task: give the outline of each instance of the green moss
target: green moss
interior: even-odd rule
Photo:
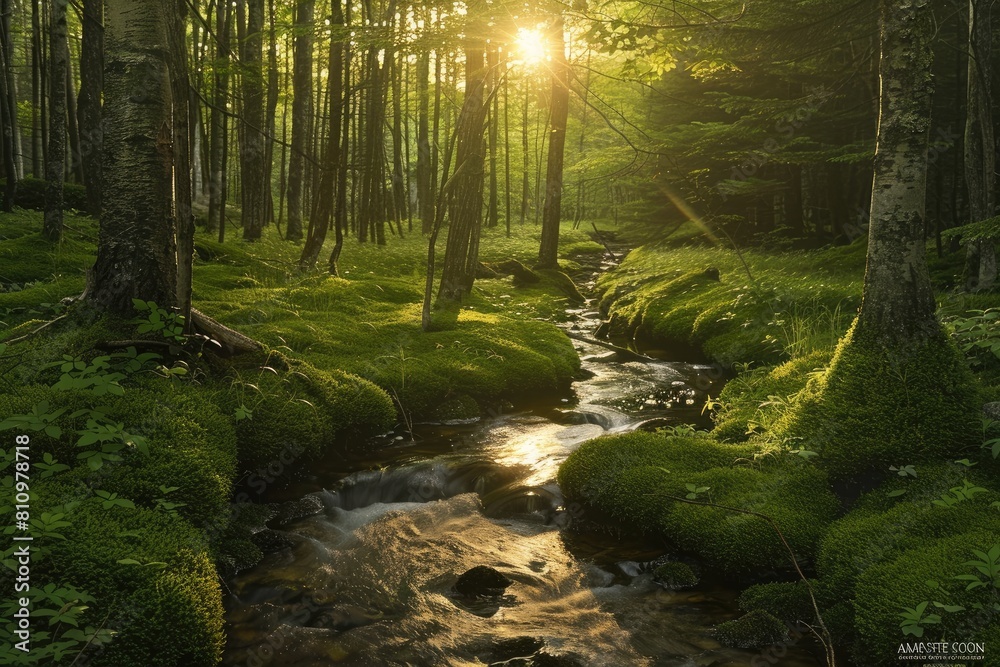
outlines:
[[[567,274],[559,270],[547,269],[536,269],[535,272],[546,280],[549,281],[573,303],[583,303],[586,299],[574,282]]]
[[[41,431],[33,435],[32,446],[37,458],[49,453],[61,463],[77,464],[77,454],[85,449],[76,446],[77,431],[86,427],[87,413],[73,418],[73,413],[99,406],[110,420],[122,424],[127,432],[148,439],[148,455],[133,448],[122,451],[123,460],[96,473],[101,488],[150,508],[155,508],[159,497],[185,505],[177,510],[196,525],[206,525],[225,514],[236,470],[236,442],[232,425],[212,403],[213,394],[194,387],[162,383],[157,391],[133,388],[121,396],[96,396],[80,391],[60,391],[38,386],[25,387],[16,395],[0,395],[0,415],[24,414],[46,401],[52,410],[63,409],[63,415],[53,423],[62,428],[62,435],[55,439]],[[83,481],[93,476],[84,466],[74,475]],[[161,490],[160,486],[178,487],[168,495]]]
[[[743,372],[725,386],[718,398],[721,406],[714,416],[716,426],[712,434],[718,439],[733,442],[745,441],[753,434],[766,434],[783,413],[796,394],[804,388],[812,372],[822,369],[829,362],[831,355],[829,351],[816,351],[774,367],[762,367]]]
[[[740,608],[748,612],[758,610],[764,611],[777,618],[787,623],[795,623],[801,621],[813,623],[815,619],[815,611],[806,585],[801,581],[793,582],[773,582],[753,585],[742,592],[738,600]]]
[[[469,396],[465,395],[460,395],[442,402],[433,412],[432,418],[443,421],[452,420],[461,420],[479,417],[481,410],[477,402]]]
[[[784,623],[765,611],[755,610],[735,620],[722,623],[716,627],[716,637],[722,645],[736,648],[760,648],[782,642],[787,638],[788,630]]]
[[[389,395],[371,383],[346,373],[320,371],[308,363],[288,359],[278,353],[262,354],[255,364],[241,361],[241,367],[234,370],[235,378],[230,388],[220,399],[228,412],[235,412],[240,405],[249,408],[252,417],[237,422],[236,427],[240,466],[248,469],[266,466],[276,461],[314,458],[320,455],[341,436],[384,431],[391,426],[395,417],[395,410]]]
[[[986,551],[1000,542],[1000,532],[995,524],[985,531],[968,531],[955,536],[931,541],[926,538],[917,546],[869,568],[859,577],[854,602],[856,639],[852,647],[858,663],[878,667],[897,664],[896,649],[901,642],[914,639],[905,637],[900,629],[900,613],[923,602],[939,601],[964,607],[961,612],[948,612],[931,606],[927,613],[939,613],[941,623],[925,626],[924,636],[919,641],[985,641],[996,638],[1000,625],[995,616],[977,614],[973,608],[975,604],[990,605],[995,599],[995,591],[981,588],[967,592],[963,583],[950,581],[953,576],[977,572],[965,562],[974,558],[973,549]],[[932,580],[946,586],[950,593],[935,592],[925,583]]]
[[[746,445],[724,445],[707,438],[663,437],[655,434],[634,433],[592,440],[573,453],[560,469],[559,482],[567,495],[607,514],[611,520],[648,534],[662,534],[685,550],[700,555],[706,563],[732,575],[789,564],[788,555],[771,526],[760,518],[722,509],[678,502],[664,496],[685,497],[690,491],[688,485],[709,488],[698,499],[721,505],[759,512],[774,519],[800,559],[809,560],[825,527],[839,511],[839,504],[827,487],[824,473],[813,467],[792,462],[750,465],[759,449]]]
[[[603,274],[597,283],[602,311],[609,312],[615,332],[650,339],[662,347],[680,346],[701,348],[709,358],[726,365],[754,361],[772,364],[830,347],[848,326],[850,314],[859,302],[865,248],[861,244],[819,251],[768,253],[750,249],[742,253],[754,276],[750,281],[739,257],[729,249],[688,246],[649,245],[632,251],[617,271]]]
[[[37,211],[45,210],[46,184],[45,179],[25,178],[18,181],[14,200],[16,206],[25,209],[33,209]],[[81,184],[65,182],[63,186],[63,205],[65,210],[71,210],[84,211],[88,208],[86,190]],[[5,202],[5,180],[0,180],[0,202]]]
[[[853,328],[841,342],[826,373],[811,380],[797,404],[774,429],[783,437],[800,438],[807,448],[819,452],[821,464],[835,477],[842,478],[887,470],[889,466],[938,460],[975,451],[981,439],[978,396],[972,377],[955,348],[941,333],[903,349],[887,350],[866,341],[854,341]]]
[[[699,583],[699,578],[687,564],[676,561],[671,561],[658,566],[654,571],[653,576],[655,581],[663,587],[671,590],[687,588],[695,586]]]
[[[223,642],[223,614],[219,584],[201,533],[182,520],[146,509],[103,508],[99,498],[89,498],[74,509],[71,515],[72,525],[64,530],[67,540],[51,542],[51,554],[44,565],[45,576],[52,580],[64,581],[92,594],[97,599],[89,621],[97,627],[107,615],[107,627],[119,631],[113,642],[96,657],[93,664],[109,667],[123,667],[144,664],[168,667],[215,665],[221,657]],[[119,564],[122,559],[132,559],[144,563],[165,563],[161,566]]]
[[[40,280],[50,280],[53,275],[81,275],[84,269],[93,263],[94,256],[92,248],[89,244],[69,237],[60,244],[54,245],[43,238],[38,232],[3,241],[0,248],[0,284],[22,284]]]
[[[961,486],[964,479],[993,486],[983,475],[956,465],[916,466],[918,477],[914,479],[895,478],[858,501],[852,511],[831,525],[821,542],[816,567],[820,580],[820,589],[827,604],[846,598],[852,598],[858,578],[870,568],[895,559],[907,551],[919,547],[928,539],[947,538],[971,529],[989,529],[995,522],[989,504],[997,499],[996,490],[977,495],[972,499],[947,508],[932,504],[952,487]],[[890,492],[905,491],[905,495],[889,497]]]

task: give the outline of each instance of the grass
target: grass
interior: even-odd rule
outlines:
[[[787,251],[775,254],[750,249],[741,251],[754,279],[748,275],[740,258],[730,248],[701,245],[658,245],[645,246],[631,253],[617,272],[604,274],[597,284],[603,308],[611,312],[613,329],[620,333],[678,346],[699,348],[713,360],[728,366],[741,362],[774,363],[835,345],[837,339],[847,328],[859,303],[865,254],[862,244],[816,251]]]

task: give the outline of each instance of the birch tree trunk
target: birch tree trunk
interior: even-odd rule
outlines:
[[[149,3],[142,0],[107,0],[105,7],[105,114],[106,124],[103,161],[103,212],[100,222],[97,259],[91,273],[88,300],[103,310],[126,315],[133,313],[133,297],[153,301],[163,308],[177,305],[175,227],[172,212],[172,169],[169,58],[165,14],[160,11],[150,11]]]
[[[827,371],[810,382],[791,411],[780,437],[790,437],[821,456],[816,460],[837,480],[855,488],[848,495],[868,490],[885,478],[895,461],[925,462],[953,458],[982,441],[977,390],[965,362],[938,322],[927,265],[924,221],[932,82],[934,24],[930,0],[881,0],[881,92],[867,259],[861,310],[852,328],[841,341]]]
[[[869,242],[863,299],[855,336],[869,336],[894,344],[938,328],[924,245],[926,180],[932,86],[931,74],[933,26],[929,0],[882,0],[882,29],[881,96],[869,234]]]

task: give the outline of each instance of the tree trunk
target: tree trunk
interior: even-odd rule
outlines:
[[[315,195],[315,204],[309,222],[308,233],[299,262],[300,269],[307,270],[314,268],[324,243],[336,203],[338,178],[341,161],[340,150],[341,130],[344,99],[343,94],[343,42],[341,37],[335,34],[330,46],[328,70],[330,80],[327,113],[329,125],[326,148],[324,152],[320,185]],[[344,23],[340,0],[333,0],[333,5],[331,22],[335,30]]]
[[[880,114],[875,162],[868,255],[863,300],[856,332],[857,337],[869,335],[894,341],[916,335],[926,335],[928,329],[936,329],[935,306],[925,257],[924,228],[930,102],[932,89],[930,67],[933,57],[930,45],[933,29],[928,0],[882,0],[883,12]]]
[[[563,185],[563,173],[564,153],[569,103],[569,67],[565,53],[565,46],[563,22],[561,16],[555,23],[553,30],[555,48],[552,59],[552,84],[549,140],[542,228],[538,267],[544,268],[558,268],[558,251]]]
[[[485,161],[483,136],[489,101],[486,94],[485,40],[475,35],[467,35],[465,97],[456,128],[457,143],[454,182],[453,189],[448,193],[449,207],[449,230],[438,296],[439,301],[461,302],[471,290],[475,277],[476,262],[474,255],[478,245],[478,230],[481,225],[483,209],[483,176]]]
[[[51,10],[49,79],[50,83],[49,104],[49,140],[46,155],[46,189],[43,234],[51,242],[61,241],[63,229],[63,196],[66,158],[67,130],[66,100],[68,68],[67,17],[68,0],[52,0]]]
[[[351,70],[352,52],[349,40],[345,40],[342,48],[343,54],[343,66],[342,96],[339,111],[341,115],[341,135],[339,175],[337,181],[337,196],[334,221],[335,229],[335,244],[328,261],[328,270],[331,275],[339,276],[339,261],[348,229],[348,203],[347,203],[350,137],[350,116],[349,112],[351,101]],[[346,27],[351,25],[351,2],[345,2],[346,9],[343,13],[343,22]],[[340,18],[341,14],[337,12],[334,18]],[[331,90],[331,98],[336,101]],[[339,6],[335,0],[335,7]]]
[[[274,0],[268,0],[268,29],[268,52],[267,86],[265,112],[264,135],[265,156],[263,168],[263,194],[265,210],[265,225],[275,221],[275,215],[271,179],[274,150],[274,139],[276,132],[276,112],[279,94],[279,77],[277,61],[277,50]]]
[[[406,216],[407,202],[403,162],[402,100],[403,56],[399,53],[391,55],[387,52],[385,58],[392,58],[392,191],[394,215],[400,236],[402,236],[401,219]]]
[[[313,39],[312,32],[315,0],[299,0],[296,6],[293,76],[292,128],[291,149],[288,171],[288,224],[286,232],[286,239],[296,241],[302,239],[302,189],[305,167],[305,157],[307,146],[312,144],[308,140],[308,130],[313,109],[313,94],[311,82],[313,66]],[[307,265],[314,266],[319,249]],[[321,199],[324,195],[321,191],[316,196]],[[336,76],[331,69],[329,76]]]
[[[83,31],[80,67],[81,86],[78,103],[81,145],[81,156],[89,213],[99,217],[101,209],[101,184],[102,122],[103,62],[104,36],[103,17],[104,11],[103,0],[85,0],[83,8]]]
[[[67,176],[80,185],[85,183],[85,175],[83,169],[79,128],[79,119],[74,84],[73,63],[67,52],[67,67],[65,80],[66,96],[68,153],[69,160]]]
[[[992,38],[991,7],[993,0],[969,0],[969,48],[967,92],[967,115],[965,129],[965,174],[968,187],[970,222],[978,222],[993,217],[995,204],[996,155],[992,111]],[[967,277],[969,289],[990,289],[996,281],[997,271],[995,245],[993,240],[970,241],[968,251]]]
[[[177,305],[186,323],[190,323],[195,224],[193,209],[192,134],[190,107],[191,102],[186,43],[185,26],[187,14],[187,0],[163,0],[163,7],[166,14],[171,88],[172,114],[172,136],[174,215],[176,223],[177,273]]]
[[[32,174],[34,178],[39,179],[44,178],[43,167],[44,145],[43,137],[44,131],[44,104],[45,66],[42,45],[41,16],[41,3],[34,1],[31,5],[32,46]]]
[[[416,70],[416,90],[418,107],[417,116],[417,150],[416,179],[417,197],[422,225],[422,230],[425,234],[430,233],[433,225],[434,209],[431,191],[431,153],[429,131],[429,95],[430,51],[422,51],[417,55]]]
[[[2,121],[5,188],[3,210],[7,212],[11,211],[15,203],[17,183],[20,177],[18,166],[19,155],[16,138],[19,132],[17,114],[17,103],[15,91],[15,82],[12,64],[13,52],[10,27],[11,0],[3,0],[0,18],[0,117]]]
[[[172,169],[169,61],[166,23],[167,9],[152,12],[146,0],[107,0],[105,22],[105,134],[103,164],[103,213],[101,218],[96,262],[91,272],[88,299],[102,309],[123,315],[134,313],[132,298],[141,298],[167,308],[177,305],[175,229],[172,213]]]
[[[242,119],[240,123],[241,191],[243,238],[247,241],[259,240],[268,215],[266,190],[268,186],[267,155],[264,133],[266,127],[264,115],[264,75],[262,66],[263,48],[264,0],[246,0],[246,24],[241,46],[242,104]]]
[[[488,200],[486,226],[492,228],[498,224],[499,206],[498,177],[497,171],[498,167],[497,151],[498,147],[499,103],[499,97],[494,95],[489,119],[488,136],[489,160],[489,195]],[[499,50],[494,46],[488,52],[487,56],[488,74],[491,88],[496,88],[499,78]]]
[[[231,5],[227,2],[218,2],[216,13],[216,57],[213,66],[213,101],[210,118],[211,130],[209,157],[210,180],[208,218],[207,228],[212,232],[218,225],[220,234],[224,233],[223,202],[225,196],[226,176],[226,167],[223,156],[226,151],[227,119],[225,112],[228,102],[229,35],[231,31]]]

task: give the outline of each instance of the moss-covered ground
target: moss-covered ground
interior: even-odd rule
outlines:
[[[657,537],[742,583],[756,583],[740,598],[747,622],[718,628],[728,643],[748,644],[741,635],[760,620],[816,623],[807,587],[795,581],[788,554],[768,522],[737,510],[757,512],[772,518],[810,578],[823,617],[838,649],[856,665],[895,665],[899,642],[947,637],[989,642],[1000,635],[995,605],[1000,581],[983,572],[1000,571],[1000,467],[993,452],[997,427],[979,421],[982,402],[1000,397],[1000,326],[990,310],[1000,307],[1000,292],[962,294],[953,288],[961,284],[962,252],[929,259],[947,339],[910,352],[911,360],[858,349],[845,343],[860,302],[865,260],[865,243],[808,251],[734,250],[705,242],[692,227],[665,243],[651,243],[632,252],[619,268],[600,277],[598,288],[610,335],[684,355],[695,351],[729,371],[734,378],[711,402],[716,428],[695,438],[672,429],[660,433],[613,436],[586,443],[561,467],[560,480],[568,496],[598,511],[595,515]],[[826,385],[832,363],[840,374],[831,392]]]
[[[514,287],[509,277],[482,279],[461,309],[435,311],[435,330],[425,334],[419,326],[427,242],[419,233],[391,239],[387,248],[347,241],[338,277],[295,269],[300,247],[280,240],[272,229],[262,242],[249,246],[236,239],[223,244],[199,233],[194,274],[194,307],[264,344],[264,351],[227,359],[200,355],[197,340],[170,348],[101,347],[109,341],[164,338],[138,332],[136,321],[102,318],[61,300],[81,294],[94,253],[97,226],[90,218],[68,214],[64,243],[54,247],[40,237],[41,213],[22,211],[0,217],[0,345],[0,417],[3,433],[28,433],[31,440],[31,517],[40,540],[33,554],[32,576],[58,587],[33,591],[34,614],[62,613],[50,635],[35,635],[40,647],[27,658],[12,648],[14,625],[0,627],[0,663],[65,664],[85,646],[89,665],[209,666],[219,661],[224,640],[219,572],[250,565],[262,555],[247,531],[255,522],[229,514],[232,501],[244,503],[284,472],[331,451],[347,438],[385,431],[400,421],[472,417],[494,404],[565,389],[580,366],[571,342],[551,323],[576,296],[564,273],[548,272],[536,285]],[[538,229],[532,226],[507,239],[500,230],[485,230],[481,257],[486,263],[515,259],[530,265],[537,251]],[[563,255],[602,251],[585,233],[565,230]],[[5,499],[13,498],[16,464],[12,448],[3,461]],[[5,591],[13,590],[13,548],[6,550],[0,580]]]

